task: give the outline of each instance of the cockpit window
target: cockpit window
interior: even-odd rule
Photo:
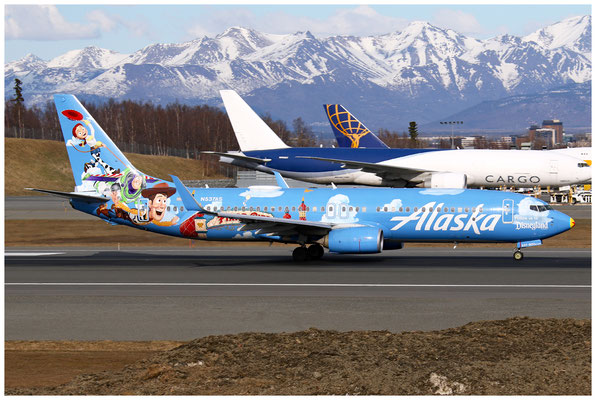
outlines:
[[[585,162],[580,162],[579,164],[578,162],[578,166],[579,168],[590,167],[588,166],[590,165]]]
[[[548,210],[552,210],[552,207],[548,205],[530,205],[530,210],[536,211],[539,212],[544,212]]]

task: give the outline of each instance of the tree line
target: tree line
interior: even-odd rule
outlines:
[[[127,152],[155,155],[171,155],[204,160],[210,163],[218,164],[217,157],[201,154],[201,151],[217,151],[222,152],[239,150],[238,144],[226,113],[217,108],[206,105],[192,106],[176,103],[164,106],[128,100],[118,101],[112,99],[102,104],[82,102],[84,106],[120,149]],[[26,107],[23,99],[18,82],[15,86],[15,98],[5,102],[5,137],[41,139],[63,141],[63,137],[53,101],[41,106]],[[294,120],[290,129],[283,120],[275,120],[268,114],[262,118],[284,142],[291,146],[304,147],[317,145],[312,129],[299,117]]]

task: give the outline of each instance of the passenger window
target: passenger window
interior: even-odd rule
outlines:
[[[315,206],[313,206],[313,212],[316,212],[317,211],[317,207]]]
[[[380,211],[380,207],[377,207],[376,210],[378,213]]]
[[[253,207],[251,206],[249,209],[249,211],[253,211]]]
[[[466,214],[467,213],[469,212],[469,208],[467,206],[465,209]]]
[[[170,206],[167,206],[167,210],[169,213],[170,209]]]
[[[463,211],[462,207],[458,207],[458,213],[461,213]]]
[[[451,212],[454,213],[455,212],[455,208],[453,207],[451,207]]]
[[[184,207],[182,205],[180,208],[181,213],[182,212],[184,211]]]
[[[433,207],[429,207],[429,211],[432,212],[433,211]]]
[[[366,206],[365,208],[364,206],[362,209],[362,212],[366,212],[367,210]]]
[[[174,212],[177,212],[177,206],[174,206],[173,209]]]
[[[424,208],[423,206],[421,209],[422,212],[425,212],[426,210],[425,206]]]
[[[325,207],[321,207],[321,212],[325,212]]]
[[[410,212],[410,208],[408,207],[406,207],[406,212]]]
[[[238,211],[238,207],[236,207],[238,206],[234,207],[234,211]]]
[[[399,210],[399,212],[403,212],[403,207],[400,207]]]
[[[335,216],[334,208],[331,204],[327,209],[327,214],[329,218],[334,218]]]
[[[285,207],[285,212],[288,212],[289,211],[289,207]]]
[[[414,212],[418,211],[418,208],[416,207],[414,207]]]
[[[241,210],[244,211],[246,210],[246,207],[244,206],[242,206]]]
[[[293,206],[292,209],[292,211],[295,211],[295,206]]]
[[[359,207],[357,205],[356,210],[357,213],[359,211]]]
[[[349,208],[350,213],[351,212],[353,212],[353,208],[351,205]]]
[[[384,212],[387,212],[388,210],[387,206],[386,208],[385,206],[383,209]]]

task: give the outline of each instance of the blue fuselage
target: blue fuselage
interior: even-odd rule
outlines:
[[[547,238],[569,229],[573,222],[567,215],[551,209],[547,204],[534,198],[513,193],[466,189],[410,189],[376,188],[329,189],[325,188],[301,189],[284,189],[273,186],[254,186],[243,189],[199,188],[189,189],[198,203],[207,211],[256,215],[297,220],[332,223],[339,229],[361,226],[376,227],[382,230],[386,240],[444,242],[521,242]],[[114,223],[127,225],[169,235],[195,239],[218,240],[255,240],[293,242],[314,242],[322,238],[323,233],[300,238],[295,235],[286,236],[282,233],[259,233],[258,228],[246,230],[246,224],[232,218],[225,218],[185,208],[179,196],[175,194],[168,199],[167,206],[159,220],[123,219],[114,212],[117,207],[110,201],[101,213],[97,207],[77,200],[71,200],[73,207]],[[141,202],[138,209],[145,209],[150,206]]]
[[[281,172],[310,173],[347,172],[340,164],[324,161],[302,158],[299,157],[312,157],[331,158],[345,160],[350,160],[371,163],[376,163],[395,158],[421,153],[437,151],[442,151],[438,149],[396,149],[388,148],[384,149],[376,148],[321,148],[317,147],[309,148],[303,148],[296,147],[270,150],[257,150],[244,152],[246,156],[264,159],[270,159],[271,161],[266,162],[260,170],[276,170]]]

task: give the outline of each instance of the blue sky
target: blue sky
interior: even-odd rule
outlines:
[[[411,21],[424,20],[442,28],[449,28],[481,40],[506,33],[517,36],[526,35],[540,28],[571,16],[591,14],[591,4],[572,5],[533,4],[529,5],[400,5],[247,5],[158,5],[138,4],[122,6],[116,5],[32,5],[5,5],[5,62],[13,61],[31,53],[48,60],[71,50],[93,45],[123,53],[131,53],[152,43],[179,43],[207,35],[213,37],[232,26],[242,26],[265,32],[282,34],[308,30],[318,37],[338,35],[377,35],[401,30]]]

